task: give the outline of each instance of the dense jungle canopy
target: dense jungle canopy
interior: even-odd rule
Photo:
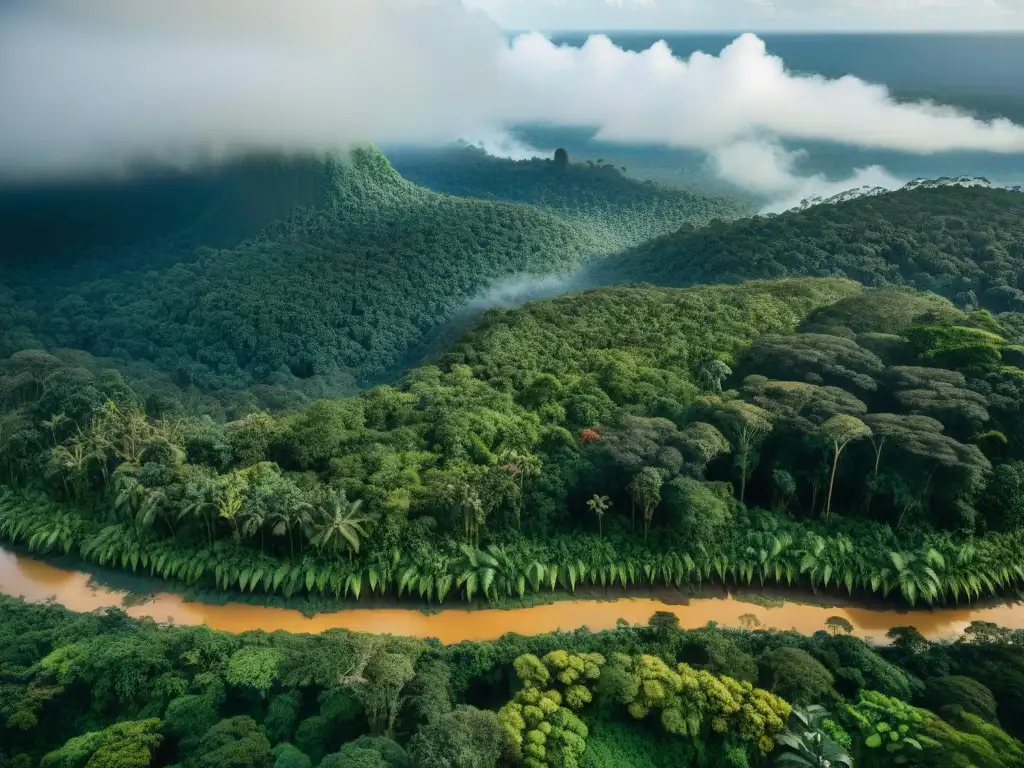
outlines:
[[[131,189],[0,195],[4,279],[0,289],[0,539],[38,555],[66,554],[86,563],[146,573],[227,599],[289,599],[320,608],[340,599],[397,598],[423,605],[502,604],[585,588],[625,594],[638,586],[768,585],[916,607],[1016,596],[1024,582],[1024,196],[1000,189],[924,187],[748,219],[746,203],[632,181],[621,169],[556,161],[500,162],[469,148],[405,160],[406,181],[376,149],[331,159],[258,159],[205,175],[137,182]],[[680,632],[665,615],[644,626],[441,648],[436,642],[330,633],[318,638],[163,627],[115,612],[86,616],[0,600],[0,767],[198,766],[432,768],[818,765],[827,751],[832,765],[1021,766],[1024,683],[1019,635],[977,623],[960,643],[933,645],[905,626],[884,650],[847,636],[840,621],[813,637],[755,630]],[[483,313],[425,363],[409,367],[410,355],[502,278],[570,275],[590,289]],[[110,209],[95,200],[122,201],[125,227],[105,234]],[[68,225],[41,232],[41,209],[66,213]]]

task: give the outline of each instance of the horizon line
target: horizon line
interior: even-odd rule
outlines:
[[[574,34],[595,34],[618,33],[694,35],[721,34],[739,35],[749,33],[758,35],[765,34],[816,35],[882,35],[991,36],[1024,36],[1024,28],[1000,29],[981,28],[962,30],[946,29],[894,28],[880,29],[864,28],[838,29],[732,28],[687,28],[665,27],[660,28],[624,27],[587,27],[535,28],[503,28],[503,32],[513,34],[536,32],[547,35]]]

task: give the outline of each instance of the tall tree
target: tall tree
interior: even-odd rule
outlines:
[[[343,492],[338,492],[317,509],[317,516],[312,523],[310,544],[321,552],[325,550],[337,552],[343,550],[358,553],[361,541],[366,535],[365,525],[370,521],[370,517],[362,513],[362,500],[349,501]]]
[[[634,505],[639,504],[641,508],[644,522],[644,537],[647,538],[649,528],[655,509],[661,500],[661,490],[663,482],[662,475],[655,468],[645,467],[634,477],[629,486],[629,491],[633,500]]]
[[[602,537],[602,520],[604,515],[611,506],[611,501],[609,497],[605,495],[599,495],[595,494],[587,503],[588,508],[597,518],[599,526],[599,537]]]
[[[833,449],[833,459],[827,495],[826,509],[824,517],[827,522],[830,515],[835,476],[840,456],[842,452],[850,442],[872,436],[871,429],[861,420],[853,416],[841,414],[830,418],[822,427],[822,434],[831,442]]]

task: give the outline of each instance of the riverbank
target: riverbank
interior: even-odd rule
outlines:
[[[913,625],[929,639],[954,639],[974,620],[988,621],[1010,628],[1024,628],[1024,605],[1008,601],[965,608],[930,610],[899,610],[892,607],[865,607],[843,602],[832,595],[784,594],[785,603],[778,605],[781,589],[703,591],[698,595],[666,589],[647,596],[619,592],[618,598],[609,593],[599,600],[582,590],[576,597],[531,607],[509,609],[452,607],[427,612],[407,607],[361,607],[310,616],[291,608],[232,602],[212,605],[167,592],[141,592],[80,570],[62,568],[0,547],[0,592],[31,601],[53,600],[74,611],[85,612],[112,607],[123,608],[131,616],[184,625],[203,625],[233,633],[255,630],[317,633],[339,628],[362,632],[435,638],[445,644],[492,640],[511,632],[528,635],[580,629],[600,630],[614,628],[619,621],[644,625],[656,611],[667,611],[677,616],[683,628],[698,628],[712,621],[723,627],[758,627],[797,631],[806,635],[825,628],[825,620],[835,615],[850,621],[855,635],[880,643],[886,642],[885,634],[891,627]]]

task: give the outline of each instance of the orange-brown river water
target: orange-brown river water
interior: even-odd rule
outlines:
[[[212,605],[186,601],[180,596],[162,592],[143,603],[126,607],[128,614],[183,625],[207,625],[215,629],[236,632],[256,629],[316,633],[335,628],[374,633],[436,638],[443,643],[491,640],[510,632],[529,635],[587,627],[593,630],[613,628],[620,617],[632,624],[645,623],[657,610],[673,612],[685,628],[699,628],[712,620],[725,627],[740,627],[743,615],[755,615],[764,628],[794,629],[807,635],[823,628],[826,618],[840,615],[852,623],[856,635],[884,643],[888,628],[911,624],[931,639],[954,639],[974,620],[985,620],[1010,628],[1024,628],[1024,605],[1007,603],[989,607],[906,612],[848,607],[827,607],[788,602],[783,606],[770,609],[727,597],[690,599],[686,605],[675,605],[648,598],[624,598],[612,601],[578,600],[510,610],[449,608],[430,614],[411,608],[381,608],[351,609],[308,617],[295,610],[235,603]],[[0,548],[0,593],[38,602],[50,598],[74,611],[85,612],[108,607],[121,607],[127,593],[92,584],[90,574],[59,568]]]

